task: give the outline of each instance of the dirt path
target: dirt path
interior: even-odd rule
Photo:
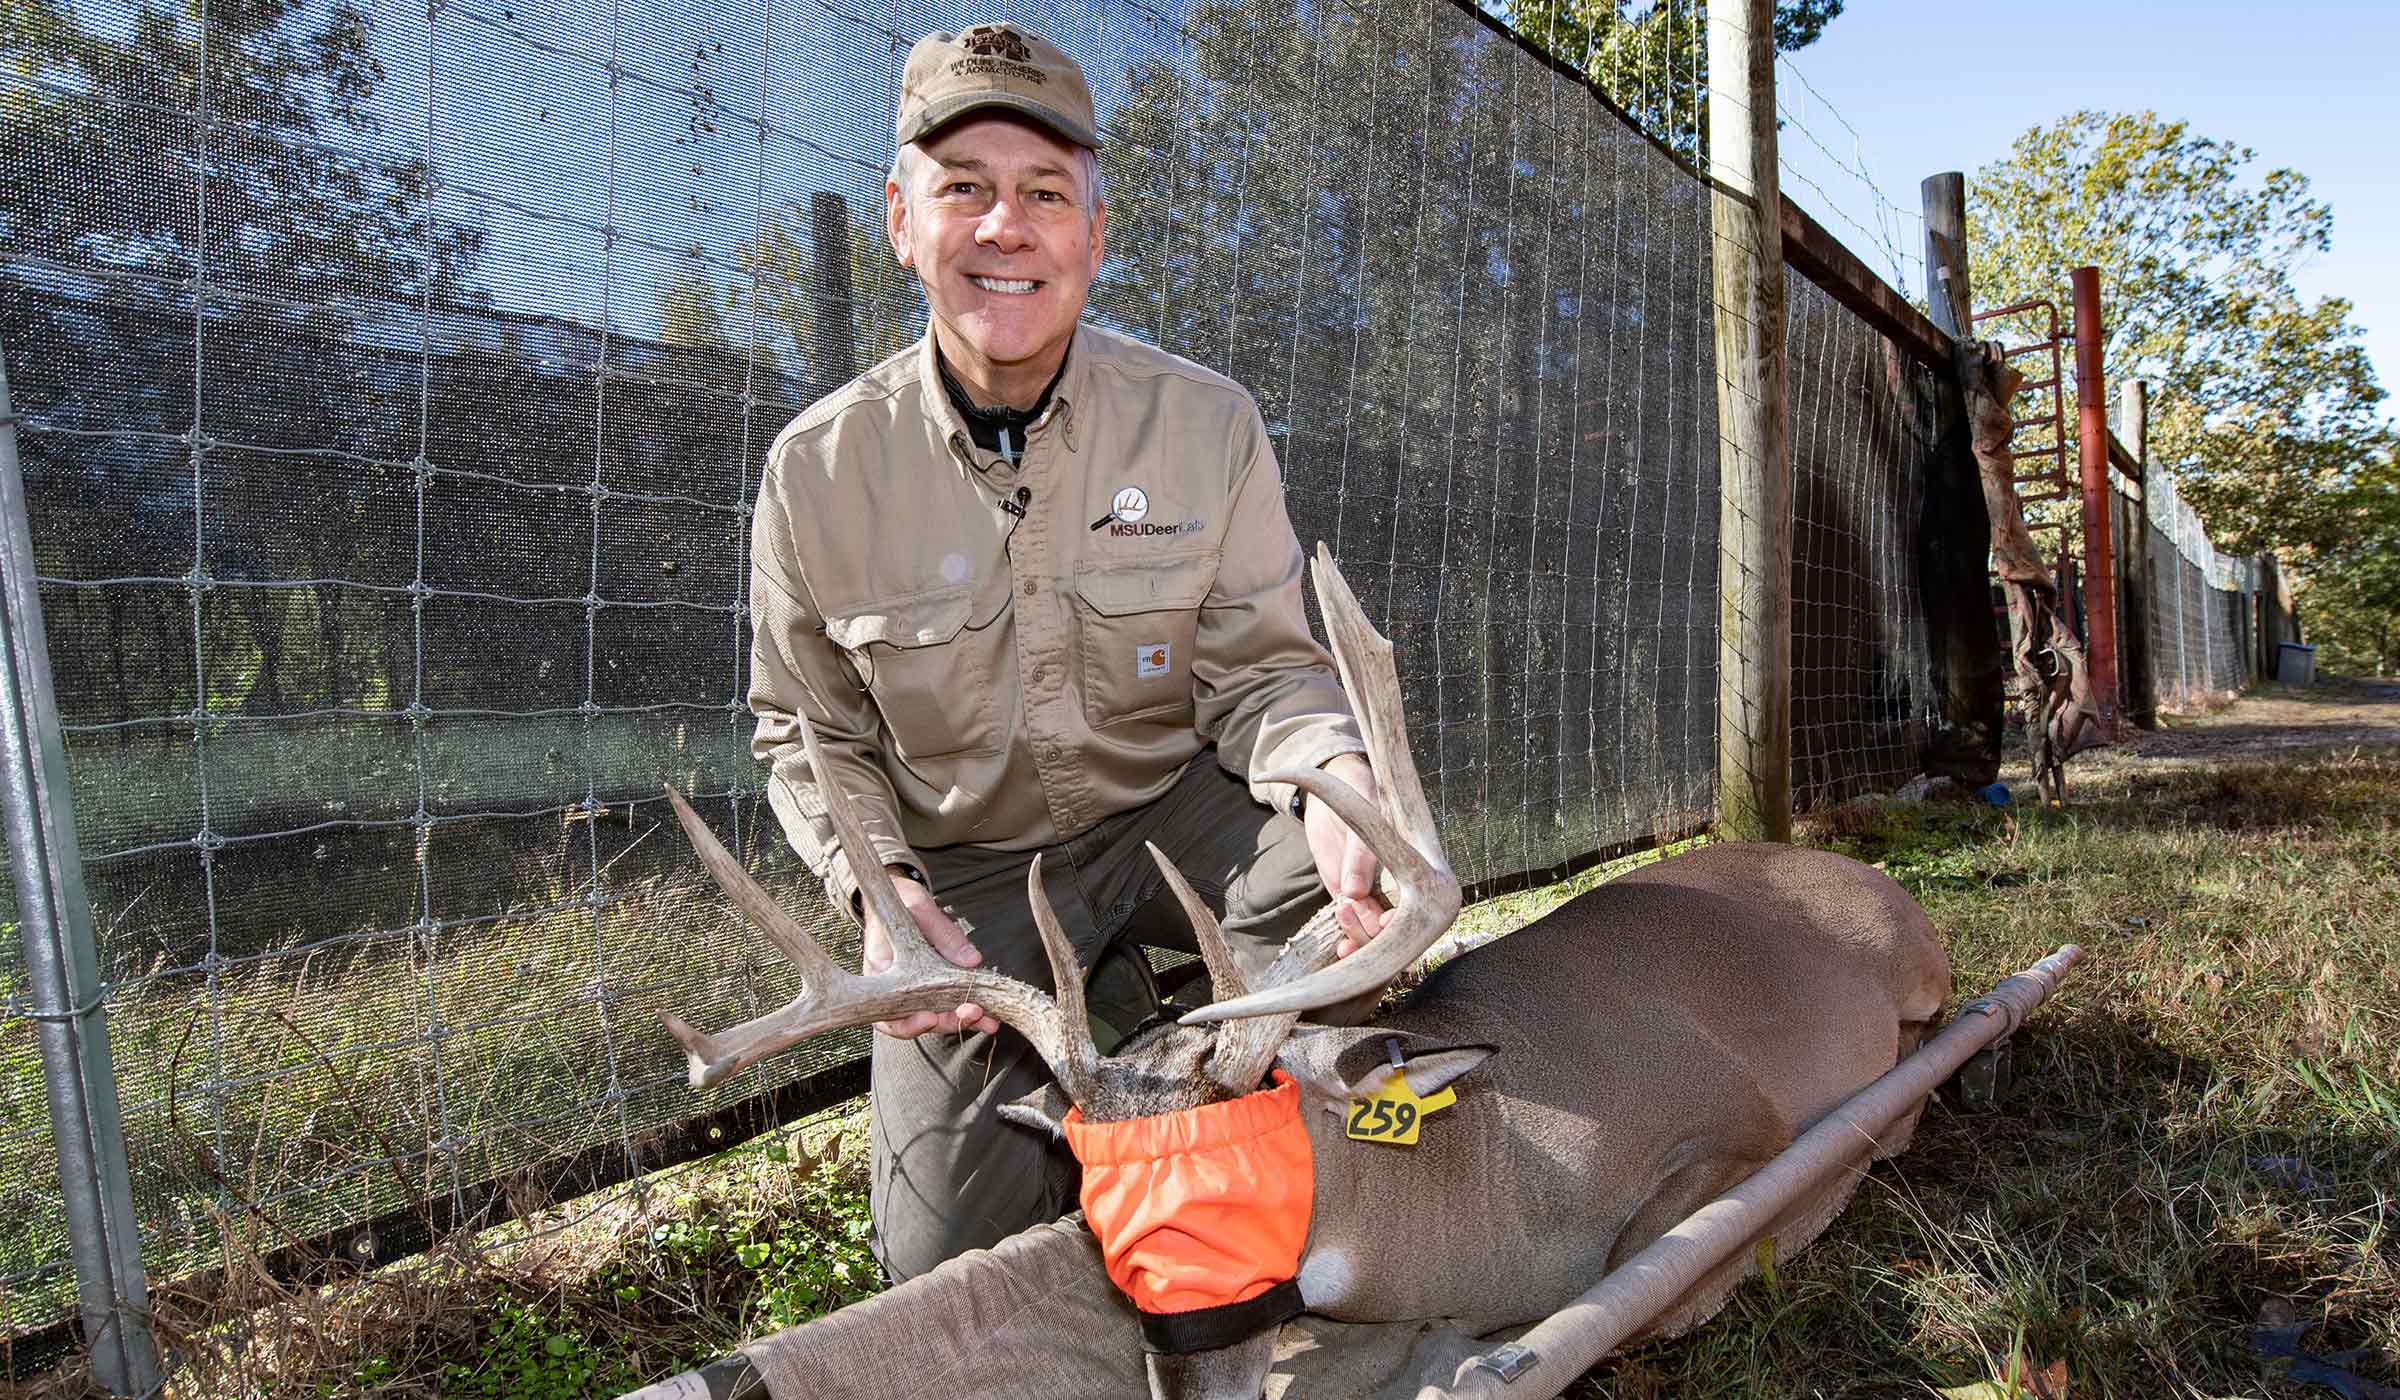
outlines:
[[[2281,754],[2356,747],[2377,748],[2400,746],[2400,681],[2341,679],[2308,687],[2265,685],[2222,708],[2207,713],[2164,717],[2157,732],[2133,731],[2118,749],[2095,751],[2076,762],[2110,765],[2129,760],[2186,759],[2214,760],[2270,758]]]

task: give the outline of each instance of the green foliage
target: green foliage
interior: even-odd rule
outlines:
[[[1843,808],[1812,821],[1817,843],[1884,870],[1922,901],[1937,892],[1954,892],[1989,887],[1997,877],[1982,849],[2008,819],[1996,809],[1981,804],[1949,803],[1888,804],[1869,800]]]
[[[2327,508],[2338,522],[2338,538],[2310,561],[2308,587],[2301,600],[2306,638],[2325,647],[2324,669],[2362,671],[2385,677],[2400,672],[2400,461],[2388,452],[2362,469],[2348,486],[2335,493]]]
[[[1699,108],[1706,91],[1705,5],[1675,0],[1510,0],[1501,10],[1511,27],[1585,75],[1651,134],[1696,160],[1704,146]],[[1844,0],[1779,0],[1775,8],[1775,39],[1778,52],[1792,52],[1815,42],[1844,9]]]
[[[493,1305],[491,1327],[472,1363],[454,1362],[445,1368],[440,1393],[463,1400],[579,1400],[588,1396],[616,1395],[641,1383],[640,1378],[614,1359],[608,1337],[591,1337],[567,1322],[556,1308],[522,1300],[503,1290]],[[378,1368],[373,1359],[361,1367],[361,1376]]]
[[[602,1280],[620,1300],[639,1302],[643,1275],[698,1275],[721,1271],[740,1278],[744,1335],[757,1335],[799,1324],[881,1291],[882,1275],[867,1245],[870,1226],[868,1195],[861,1179],[831,1167],[809,1171],[785,1199],[721,1209],[684,1209],[652,1229],[646,1240],[648,1258],[613,1268]],[[779,1143],[763,1148],[762,1161],[790,1161],[789,1148]]]
[[[2332,211],[2310,196],[2306,176],[2282,167],[2256,174],[2254,150],[2206,137],[2150,112],[2115,114],[2086,111],[2023,132],[2007,157],[1978,171],[1969,187],[1968,235],[1976,300],[1990,307],[2043,296],[2065,305],[2069,270],[2087,264],[2099,269],[2108,375],[2149,380],[2150,459],[2171,468],[2184,495],[2206,518],[2220,550],[2306,554],[2337,544],[2343,529],[2335,503],[2356,472],[2391,440],[2377,412],[2383,397],[2346,299],[2303,300],[2292,282],[2297,267],[2330,247]]]
[[[2152,112],[2113,114],[2086,111],[2025,131],[2006,158],[1978,171],[1969,188],[1968,236],[1977,301],[1991,307],[2042,296],[2065,303],[2069,270],[2091,264],[2100,271],[2108,375],[2149,379],[2149,454],[2170,471],[2221,549],[2238,555],[2272,549],[2295,567],[2312,624],[2329,624],[2348,658],[2389,668],[2399,631],[2389,559],[2400,538],[2400,495],[2391,484],[2392,431],[2379,415],[2383,395],[2345,298],[2303,299],[2291,280],[2305,259],[2329,251],[2333,216],[2295,169],[2257,170],[2253,149],[2201,136]]]

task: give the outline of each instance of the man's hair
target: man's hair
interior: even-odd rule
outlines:
[[[913,143],[898,148],[888,178],[900,191],[904,202],[912,202],[918,192],[916,186],[917,178],[933,159],[917,145]],[[1084,174],[1088,218],[1096,219],[1101,196],[1101,174],[1096,152],[1087,147],[1076,146]]]

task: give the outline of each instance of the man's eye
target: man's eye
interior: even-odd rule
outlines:
[[[978,187],[972,182],[960,181],[951,183],[945,187],[945,192],[953,194],[973,194]]]

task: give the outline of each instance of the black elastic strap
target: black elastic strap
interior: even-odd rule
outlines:
[[[1154,1313],[1143,1311],[1138,1314],[1146,1352],[1175,1355],[1219,1349],[1242,1342],[1270,1327],[1279,1326],[1306,1310],[1296,1279],[1288,1280],[1246,1301],[1176,1313]]]

